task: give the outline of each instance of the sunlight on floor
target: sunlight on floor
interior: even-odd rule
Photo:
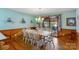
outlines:
[[[58,40],[58,38],[54,37],[53,39],[55,47],[55,50],[59,50],[62,49],[62,48],[59,43]]]

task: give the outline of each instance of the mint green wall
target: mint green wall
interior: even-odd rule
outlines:
[[[61,13],[61,25],[63,29],[76,29],[76,26],[67,26],[66,23],[66,18],[75,17],[76,17],[76,10],[72,10],[74,11],[69,11]],[[36,25],[36,22],[34,18],[33,20],[33,24]],[[79,11],[79,10],[78,9],[78,11]]]
[[[0,30],[15,29],[18,28],[27,28],[30,24],[30,22],[33,18],[34,17],[26,14],[25,14],[14,11],[4,8],[0,8]],[[14,23],[12,25],[11,23],[7,23],[6,21],[8,17],[10,17]],[[24,18],[26,22],[27,23],[23,24],[20,22],[22,18]]]
[[[76,29],[76,26],[67,26],[66,23],[66,18],[75,17],[76,17],[76,10],[72,10],[74,11],[70,11],[62,13],[61,18],[62,22],[61,20],[62,24],[62,28],[65,29]]]
[[[77,22],[76,21],[77,24],[76,28],[79,32],[79,7],[77,10],[76,8],[76,12]]]
[[[35,26],[36,24],[35,18],[36,17],[32,16],[25,14],[14,11],[8,9],[0,8],[0,30],[12,29],[21,28],[27,28],[30,24],[31,19],[33,23]],[[66,18],[72,17],[76,17],[76,10],[72,11],[70,11],[62,13],[61,16],[62,23],[60,24],[62,24],[62,28],[67,29],[75,29],[76,27],[75,26],[67,26],[66,23]],[[10,24],[6,22],[6,21],[9,16],[14,22],[12,25],[10,22]],[[26,22],[25,24],[20,23],[20,22],[22,18],[24,18]],[[79,15],[79,9],[77,9],[77,15]],[[79,20],[77,23],[77,26],[78,24],[79,25]],[[79,27],[78,25],[77,27],[78,30],[79,28]]]

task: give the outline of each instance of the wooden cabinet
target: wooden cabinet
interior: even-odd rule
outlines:
[[[59,39],[58,40],[60,44],[61,46],[62,44],[63,49],[71,50],[76,49],[76,40],[77,42],[76,30],[72,30],[62,29],[59,33],[58,37]]]

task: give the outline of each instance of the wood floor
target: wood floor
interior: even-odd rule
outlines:
[[[7,49],[1,49],[4,50],[38,50],[40,49],[38,49],[30,44],[28,43],[25,44],[23,40],[21,39],[22,40],[16,39],[18,40],[10,39],[12,40],[8,39],[9,40],[5,41],[6,43],[4,44],[9,46],[9,48]],[[55,50],[58,50],[60,48],[58,42],[57,38],[55,38],[54,41],[55,46]],[[41,49],[41,50],[45,50],[46,49]],[[54,49],[53,48],[53,50],[54,50]]]
[[[76,34],[76,30],[71,30],[63,29],[59,32],[58,33],[58,37],[53,39],[54,40],[55,48],[54,50],[76,50],[76,46],[79,45],[79,44],[76,44],[77,42],[76,36],[77,38],[79,35],[77,37]],[[23,38],[23,36],[22,29],[15,29],[13,30],[6,30],[0,31],[1,32],[6,36],[10,38],[8,40],[7,38],[5,45],[8,45],[10,47],[6,50],[34,50],[34,46],[30,44],[29,43],[25,44],[22,38]],[[7,49],[3,49],[1,50],[5,50]],[[43,50],[45,50],[44,48]],[[15,36],[15,34],[16,34],[16,35]],[[78,48],[79,50],[79,47]],[[39,50],[39,49],[38,48],[38,50]]]
[[[18,40],[20,39],[15,40],[13,39],[11,40],[7,40],[5,44],[6,45],[10,46],[9,47],[8,49],[1,49],[4,50],[40,50],[38,49],[34,49],[34,46],[30,45],[32,44],[27,43],[25,44],[23,40]],[[52,50],[75,50],[72,48],[72,49],[68,46],[70,46],[69,44],[67,47],[63,48],[62,46],[66,46],[65,44],[61,45],[62,44],[60,43],[64,41],[59,42],[58,38],[54,38],[55,49]],[[46,49],[41,49],[44,50]],[[70,43],[71,43],[71,42],[70,41]],[[50,50],[50,49],[49,48],[49,50]]]
[[[32,45],[28,44],[30,43],[25,44],[22,40],[10,40],[6,42],[6,45],[9,45],[9,48],[6,50],[32,50]]]

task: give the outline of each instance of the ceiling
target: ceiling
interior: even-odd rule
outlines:
[[[12,10],[23,13],[30,15],[38,16],[51,15],[58,14],[68,11],[75,10],[75,8],[10,8],[10,10]]]

